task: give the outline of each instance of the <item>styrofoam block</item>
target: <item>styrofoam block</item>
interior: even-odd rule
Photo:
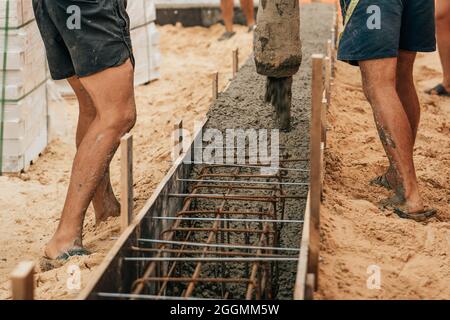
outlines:
[[[21,26],[25,24],[34,19],[34,15],[32,5],[32,0],[9,0],[10,9],[9,12],[9,28],[16,28]],[[8,0],[0,0],[0,25],[2,28],[5,26],[6,18],[6,5]]]
[[[146,9],[146,22],[152,22],[156,20],[156,10],[155,1],[153,0],[145,0]]]
[[[128,14],[130,18],[130,27],[132,30],[136,28],[137,27],[144,25],[146,22],[145,11],[145,7],[144,0],[130,0],[132,1],[128,1],[127,10]]]

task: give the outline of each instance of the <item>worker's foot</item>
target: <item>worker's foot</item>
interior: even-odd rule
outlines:
[[[44,256],[46,259],[64,261],[68,259],[73,256],[89,255],[90,253],[82,246],[80,238],[73,239],[66,237],[60,237],[56,233],[46,246],[44,252]]]
[[[111,217],[116,217],[120,216],[120,204],[114,194],[110,194],[110,195],[98,200],[96,199],[93,200],[94,210],[95,208],[96,225],[97,225]]]
[[[218,41],[222,41],[227,40],[231,38],[235,35],[235,32],[231,32],[227,31],[226,32],[222,34],[220,38],[219,37]]]
[[[430,208],[425,208],[421,199],[419,198],[416,200],[405,200],[401,195],[395,195],[395,196],[381,201],[380,204],[383,209],[389,208],[393,210],[399,217],[406,219],[411,219],[417,221],[423,221],[428,219],[436,215],[436,209]]]
[[[256,27],[256,26],[254,23],[252,26],[251,24],[248,28],[248,33],[250,33],[254,31]]]
[[[425,91],[427,94],[434,95],[449,97],[450,97],[450,87],[447,87],[442,84],[439,84],[433,88],[430,89]]]

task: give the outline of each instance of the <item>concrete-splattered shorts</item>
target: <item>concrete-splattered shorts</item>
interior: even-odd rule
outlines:
[[[435,5],[434,0],[360,0],[343,33],[339,42],[338,59],[358,66],[358,61],[385,58],[397,57],[399,50],[419,52],[430,52],[436,50],[435,26]],[[340,0],[344,18],[351,0]]]
[[[83,77],[88,76],[109,68],[121,65],[129,59],[134,63],[130,33],[130,23],[126,8],[126,0],[32,0],[37,23],[44,41],[51,75],[54,80],[64,79],[74,76]]]

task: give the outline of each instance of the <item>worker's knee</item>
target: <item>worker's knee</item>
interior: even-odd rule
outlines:
[[[391,77],[384,77],[384,81],[381,79],[363,78],[363,91],[367,99],[370,103],[374,103],[376,101],[381,97],[382,97],[392,90],[396,90],[396,79]]]
[[[134,126],[136,122],[137,116],[135,107],[134,103],[129,105],[122,109],[118,108],[118,111],[111,113],[106,116],[106,126],[114,132],[120,137],[131,130]]]

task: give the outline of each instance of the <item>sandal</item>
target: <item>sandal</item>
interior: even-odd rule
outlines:
[[[370,185],[374,186],[378,186],[386,188],[388,190],[393,190],[393,189],[386,176],[386,174],[384,174],[375,178],[370,181]]]
[[[77,247],[69,250],[63,253],[55,259],[50,259],[49,257],[45,256],[42,257],[39,262],[41,272],[45,272],[58,268],[62,267],[67,260],[71,257],[78,256],[84,256],[92,254],[87,250],[86,249]]]
[[[437,211],[436,209],[425,209],[419,212],[413,213],[409,213],[399,208],[394,208],[394,212],[401,218],[406,219],[411,219],[420,222],[424,221],[436,215]]]
[[[425,91],[425,93],[432,95],[442,96],[446,97],[450,97],[450,94],[445,88],[442,84],[438,84],[438,85],[431,89]]]

